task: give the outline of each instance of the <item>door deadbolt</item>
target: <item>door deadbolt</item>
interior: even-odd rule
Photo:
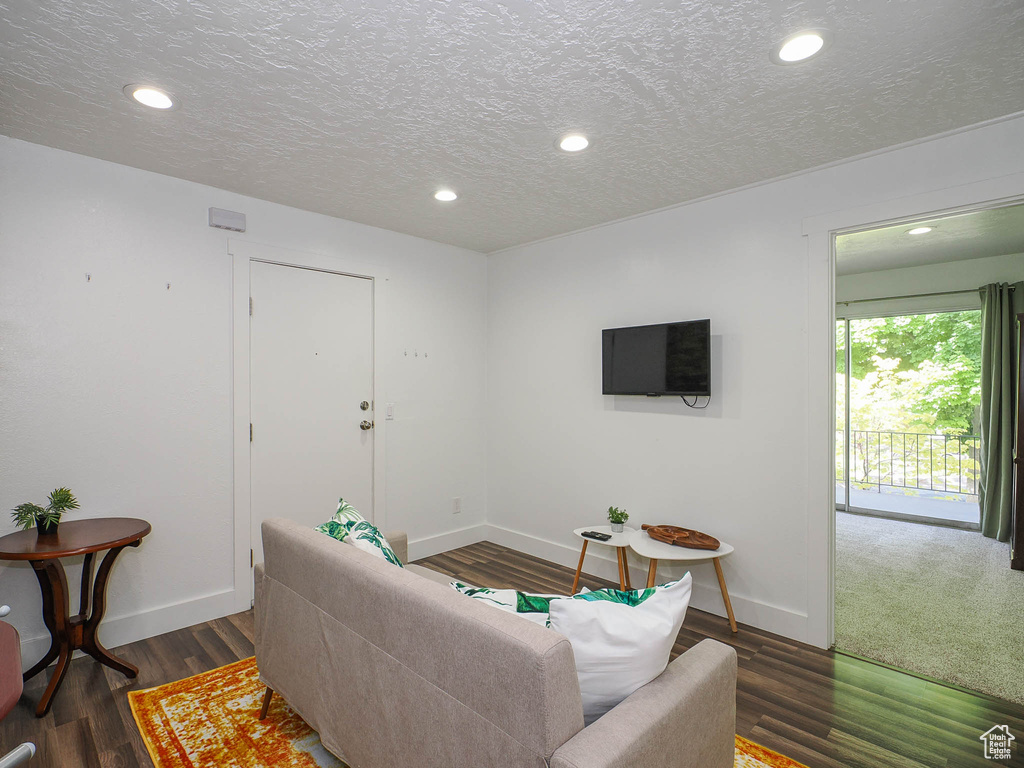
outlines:
[[[374,425],[371,421],[364,420],[360,422],[360,429],[366,431],[372,429]]]
[[[364,400],[359,404],[360,410],[365,411],[369,409],[370,408],[370,404],[369,402]]]

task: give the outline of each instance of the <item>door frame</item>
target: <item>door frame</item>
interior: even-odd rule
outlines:
[[[250,268],[253,261],[371,280],[371,374],[374,423],[371,489],[372,507],[367,517],[378,527],[386,527],[386,431],[377,424],[378,405],[383,397],[379,383],[381,339],[379,318],[382,306],[386,303],[386,277],[375,267],[352,259],[300,251],[279,246],[245,240],[228,239],[227,250],[232,266],[232,399],[234,543],[233,566],[236,609],[243,612],[251,607],[253,598],[250,560],[252,511],[251,507],[250,376]]]
[[[807,251],[807,420],[806,487],[805,500],[807,515],[807,619],[805,641],[820,648],[834,646],[835,510],[835,241],[836,235],[912,222],[924,218],[981,210],[1024,202],[1024,172],[1002,176],[805,218],[801,225]]]

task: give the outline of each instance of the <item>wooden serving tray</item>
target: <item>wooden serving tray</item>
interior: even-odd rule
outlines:
[[[653,526],[644,523],[641,527],[652,539],[673,545],[687,548],[707,550],[717,550],[721,544],[719,540],[707,534],[694,530],[671,525],[659,525]]]

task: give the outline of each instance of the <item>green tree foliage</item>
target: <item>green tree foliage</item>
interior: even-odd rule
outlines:
[[[966,311],[855,320],[851,321],[851,424],[853,429],[954,434],[976,433],[977,410],[980,402],[981,311]],[[845,341],[841,322],[837,331],[837,415],[842,421]]]

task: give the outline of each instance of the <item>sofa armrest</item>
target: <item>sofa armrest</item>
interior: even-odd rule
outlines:
[[[550,762],[552,768],[732,768],[734,761],[737,660],[734,648],[707,638],[674,660],[659,677],[636,691],[599,719],[581,731],[555,751]]]
[[[393,550],[403,565],[407,563],[408,557],[408,537],[406,532],[402,531],[385,532],[384,535]]]

